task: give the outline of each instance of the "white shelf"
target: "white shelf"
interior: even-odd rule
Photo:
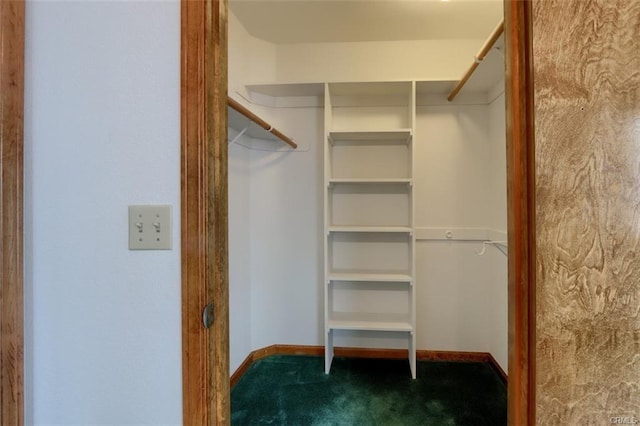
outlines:
[[[409,315],[403,314],[358,313],[344,312],[332,312],[328,321],[327,326],[330,330],[356,330],[365,331],[369,330],[374,331],[396,331],[409,332],[414,331],[411,322]]]
[[[329,85],[332,96],[390,96],[405,95],[411,92],[411,80],[405,80],[403,81],[372,81],[350,82],[339,82],[329,83]]]
[[[332,178],[328,180],[329,184],[390,184],[401,184],[412,185],[412,179],[408,178]]]
[[[292,104],[286,102],[297,98],[318,100],[305,106],[322,106],[325,82],[298,81],[300,82],[270,82],[251,84],[246,85],[246,90],[252,97],[256,95],[266,97],[272,101],[269,105],[278,107],[301,106],[297,100]],[[484,59],[465,86],[465,94],[477,94],[482,96],[457,101],[457,103],[488,104],[488,95],[504,78],[504,40],[502,35],[496,43],[494,47]],[[359,95],[370,96],[403,95],[407,92],[406,84],[411,84],[412,80],[396,81],[393,89],[384,88],[391,83],[370,82],[346,83],[330,82],[333,94],[339,96],[355,96]],[[415,80],[417,100],[419,104],[424,105],[434,104],[433,100],[443,101],[448,105],[447,96],[456,85],[459,80]],[[460,70],[461,75],[465,70]]]
[[[342,281],[365,282],[387,282],[408,283],[412,283],[412,278],[410,275],[401,273],[373,273],[364,271],[358,272],[346,272],[337,271],[330,273],[328,277],[330,281]]]
[[[415,124],[415,82],[364,82],[360,83],[330,83],[325,86],[325,233],[325,325],[327,332],[325,343],[325,372],[329,373],[334,353],[334,330],[368,331],[382,340],[373,344],[385,346],[384,340],[389,337],[376,332],[403,332],[406,340],[412,377],[416,377],[415,324],[415,241],[413,229],[413,192],[412,188],[413,158],[413,131]]]
[[[412,233],[412,227],[398,226],[348,226],[329,226],[328,231],[333,233],[338,232],[349,232],[372,233]]]
[[[246,86],[248,92],[260,94],[273,97],[295,97],[318,96],[320,97],[324,95],[324,84],[315,82],[301,82],[299,83],[276,83],[250,84]]]
[[[276,97],[293,97],[316,96],[324,96],[324,91],[325,83],[330,84],[333,96],[363,95],[368,96],[376,96],[403,95],[411,91],[411,84],[413,80],[403,80],[394,81],[380,81],[376,80],[352,82],[336,81],[320,81],[257,82],[246,85],[247,91],[251,93],[258,93],[264,95]],[[447,83],[447,88],[452,82],[448,80],[446,81],[435,81],[431,84],[441,85]]]
[[[408,144],[410,142],[412,135],[412,129],[396,129],[394,130],[381,130],[377,131],[367,130],[354,130],[330,131],[328,136],[332,144],[342,141],[382,141],[392,143]]]

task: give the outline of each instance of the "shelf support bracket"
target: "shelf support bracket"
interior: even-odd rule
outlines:
[[[239,139],[239,138],[243,136],[245,132],[249,129],[249,125],[246,127],[235,136],[229,143],[229,145],[232,145],[236,143]]]

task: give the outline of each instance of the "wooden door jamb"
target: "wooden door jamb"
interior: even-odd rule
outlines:
[[[25,27],[25,4],[23,0],[0,1],[0,214],[0,331],[0,424],[8,426],[21,426],[24,422],[24,305],[23,240],[24,236],[23,215],[24,207],[23,184],[24,156],[24,53]]]
[[[227,113],[227,0],[181,0],[181,233],[182,307],[183,423],[188,426],[223,425],[230,423],[230,401],[228,309],[228,288]],[[203,326],[202,313],[207,304],[212,304],[215,319],[210,329]]]
[[[535,425],[535,297],[536,274],[535,217],[535,157],[534,128],[532,27],[531,2],[527,0],[504,0],[506,77],[505,82],[507,149],[508,233],[509,261],[508,297],[509,335],[508,410],[509,426]]]

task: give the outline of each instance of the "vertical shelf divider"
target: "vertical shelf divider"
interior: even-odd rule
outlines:
[[[324,227],[323,231],[324,251],[324,278],[323,282],[324,292],[324,328],[325,350],[325,373],[329,374],[334,355],[333,332],[329,327],[330,313],[329,309],[332,304],[332,299],[330,295],[332,288],[330,277],[330,264],[332,255],[332,251],[330,250],[331,238],[329,231],[332,203],[329,199],[330,183],[332,163],[330,148],[331,149],[332,142],[329,138],[330,129],[332,128],[332,103],[329,88],[329,83],[324,83],[324,130],[323,134],[324,160],[324,170],[323,174],[324,178],[323,186],[324,196]]]
[[[412,376],[415,380],[417,371],[416,358],[416,332],[415,328],[416,324],[416,298],[417,286],[415,285],[416,271],[416,247],[415,224],[415,206],[414,193],[415,195],[414,184],[409,187],[410,194],[409,198],[410,206],[410,226],[412,230],[410,236],[411,252],[410,265],[411,285],[409,286],[410,298],[411,321],[413,328],[409,338],[409,360]],[[410,176],[413,182],[415,166],[415,160],[414,149],[416,137],[415,130],[417,128],[416,121],[416,106],[417,102],[416,98],[417,94],[416,81],[411,81],[411,92],[410,109],[411,138],[409,146],[409,152]]]

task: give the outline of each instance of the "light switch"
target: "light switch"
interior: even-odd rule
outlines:
[[[170,250],[172,247],[172,214],[171,205],[131,205],[129,208],[129,250]]]

